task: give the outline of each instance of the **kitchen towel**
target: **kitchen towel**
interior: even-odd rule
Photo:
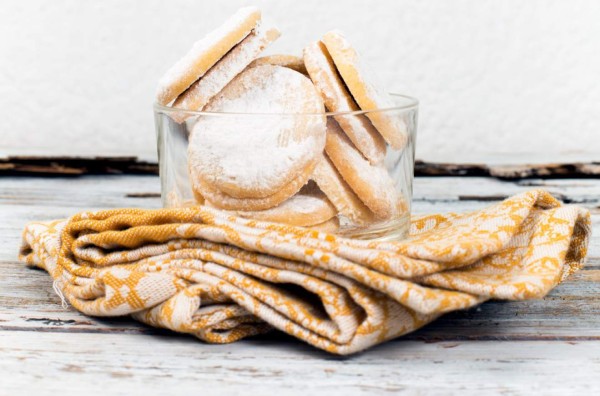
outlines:
[[[191,334],[210,343],[226,343],[275,329],[288,333],[314,346],[336,354],[350,354],[415,330],[449,311],[470,308],[489,299],[519,300],[543,297],[571,273],[583,265],[591,229],[589,212],[581,207],[562,204],[545,191],[535,190],[514,196],[483,210],[466,213],[440,214],[412,217],[410,238],[400,241],[371,241],[350,239],[309,229],[240,218],[209,207],[147,210],[139,209],[118,209],[79,213],[66,220],[30,223],[25,227],[20,257],[27,265],[45,269],[54,280],[55,289],[76,309],[87,315],[107,317],[129,315],[149,325]]]

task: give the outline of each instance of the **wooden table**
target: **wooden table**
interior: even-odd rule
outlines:
[[[46,273],[26,267],[16,259],[22,228],[27,221],[63,218],[79,210],[128,206],[159,207],[159,179],[155,176],[107,175],[75,177],[0,177],[0,395],[41,393],[59,395],[73,393],[171,394],[176,393],[266,395],[277,391],[284,395],[323,393],[335,395],[390,393],[478,394],[491,391],[505,394],[526,393],[587,395],[600,388],[600,179],[530,179],[503,181],[487,177],[420,177],[415,180],[414,209],[416,213],[455,211],[478,209],[518,192],[534,188],[546,188],[567,202],[583,205],[592,210],[595,230],[586,267],[558,287],[542,301],[512,302],[489,302],[472,310],[452,313],[417,332],[349,358],[331,356],[281,334],[273,334],[228,345],[207,345],[191,337],[153,329],[126,318],[97,320],[62,307]]]

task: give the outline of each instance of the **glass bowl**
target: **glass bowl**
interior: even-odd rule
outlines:
[[[391,93],[393,107],[366,111],[308,114],[223,113],[192,111],[155,104],[154,110],[163,206],[168,208],[206,205],[229,211],[240,216],[313,228],[355,238],[397,240],[407,237],[409,231],[418,107],[418,100],[407,96]],[[318,138],[310,143],[294,141],[293,151],[290,141],[299,138],[291,135],[276,147],[265,144],[264,148],[257,145],[258,134],[277,134],[282,125],[302,128]],[[384,139],[373,126],[381,124],[382,120],[393,126],[400,139]],[[261,175],[272,182],[265,191],[258,188]]]

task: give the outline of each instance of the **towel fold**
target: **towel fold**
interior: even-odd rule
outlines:
[[[28,265],[46,269],[70,305],[87,315],[98,316],[130,315],[147,324],[194,335],[210,343],[227,343],[276,328],[317,347],[336,354],[350,354],[415,330],[447,312],[471,307],[491,298],[517,300],[543,297],[569,274],[583,265],[591,229],[589,211],[576,206],[563,206],[545,191],[536,190],[514,196],[484,210],[461,214],[438,214],[412,218],[410,238],[397,242],[366,241],[345,238],[308,229],[244,219],[207,207],[150,210],[120,209],[79,213],[67,220],[29,223],[25,228],[20,258]]]

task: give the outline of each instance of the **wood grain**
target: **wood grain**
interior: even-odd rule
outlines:
[[[546,395],[577,394],[588,395],[599,386],[597,374],[600,370],[600,341],[576,342],[538,341],[534,342],[444,342],[432,344],[410,341],[383,344],[365,353],[348,358],[333,357],[300,343],[263,340],[252,340],[226,345],[203,345],[189,338],[150,335],[120,336],[105,334],[73,334],[68,337],[58,333],[26,333],[7,331],[0,339],[0,372],[11,374],[4,376],[2,386],[5,394],[16,394],[26,387],[31,393],[40,391],[44,394],[136,394],[143,390],[145,395],[163,394],[268,395],[275,391],[287,395],[314,395],[433,394],[437,395],[524,394],[540,393]]]
[[[0,159],[0,176],[12,176],[16,175],[27,176],[45,175],[66,176],[121,174],[158,174],[158,165],[156,161],[131,157],[79,157],[57,156],[9,156]],[[491,177],[512,180],[528,178],[595,178],[600,176],[600,162],[579,162],[516,164],[454,163],[442,163],[417,160],[415,164],[415,176],[462,176]]]
[[[369,394],[397,392],[447,394],[474,394],[483,391],[511,394],[542,391],[546,394],[581,391],[587,393],[600,386],[600,380],[594,373],[600,370],[600,214],[600,179],[534,179],[507,181],[486,177],[453,177],[415,178],[413,212],[418,213],[476,210],[508,196],[534,188],[545,188],[565,201],[582,205],[591,209],[594,229],[587,266],[557,288],[543,300],[516,302],[491,301],[471,310],[451,313],[417,332],[354,357],[344,359],[332,357],[281,334],[273,334],[229,345],[207,345],[193,338],[147,327],[127,318],[91,318],[61,307],[59,298],[53,293],[49,276],[42,271],[26,268],[16,260],[22,228],[27,221],[64,218],[80,210],[129,206],[151,208],[160,206],[158,177],[154,176],[111,176],[57,177],[0,177],[0,365],[0,395],[42,390],[46,393],[64,392],[66,383],[70,391],[92,389],[130,394],[140,389],[149,394],[163,394],[166,385],[176,386],[179,392],[207,389],[216,394],[264,394],[276,388],[293,395],[319,391],[331,394]]]
[[[158,174],[158,167],[156,162],[151,162],[139,159],[136,157],[70,157],[60,156],[56,157],[48,156],[8,156],[10,157],[0,158],[0,176],[6,176],[19,175],[26,176],[45,175],[74,176],[85,175],[124,174]]]
[[[415,174],[419,176],[487,176],[502,179],[514,180],[528,178],[579,178],[598,177],[600,174],[600,163],[594,162],[556,163],[517,164],[513,165],[507,164],[482,164],[439,163],[420,161],[416,161],[415,166]]]

